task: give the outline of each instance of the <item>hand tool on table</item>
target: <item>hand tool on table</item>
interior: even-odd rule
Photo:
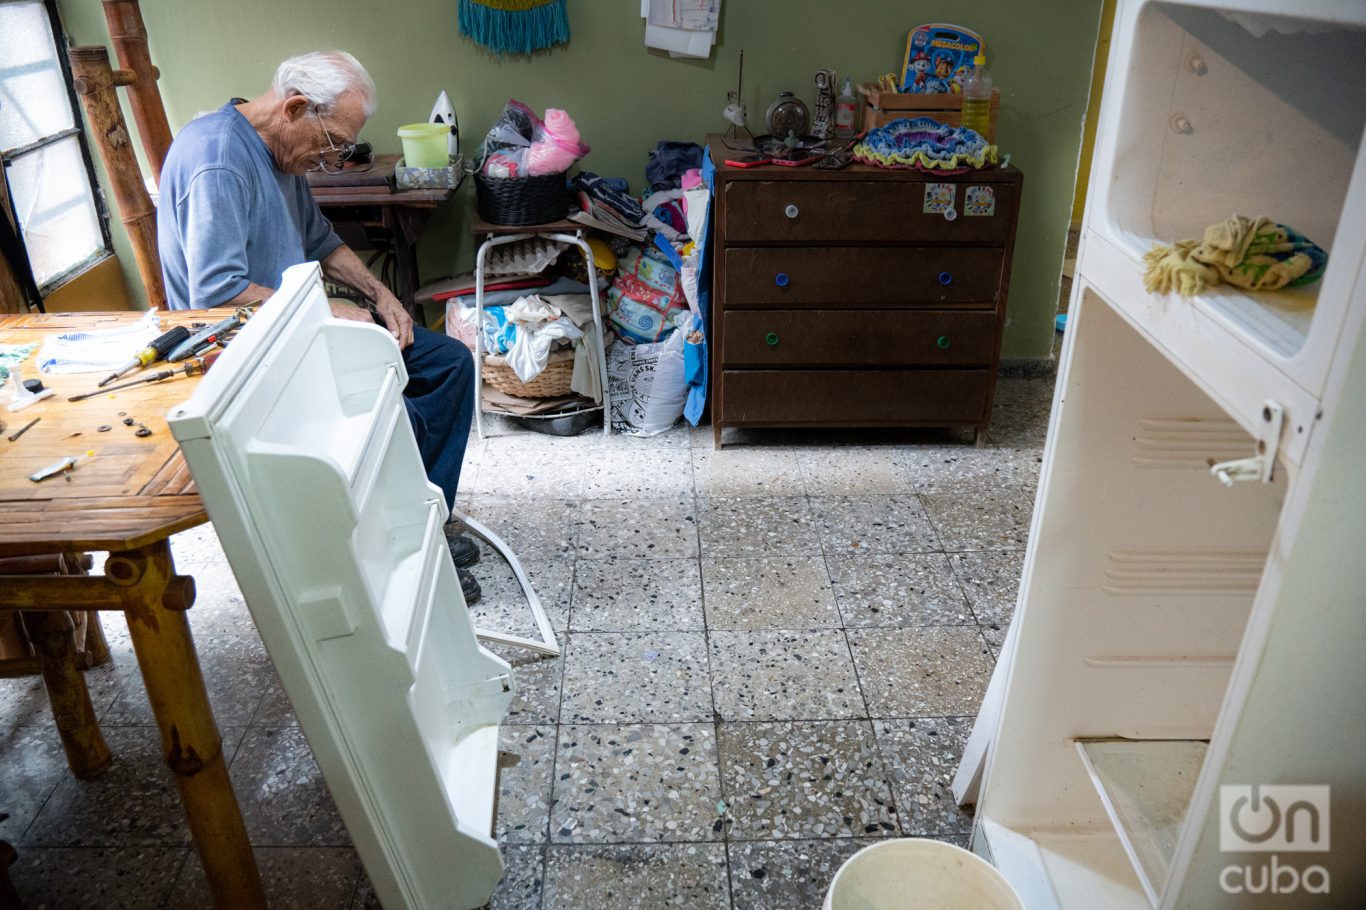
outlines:
[[[89,450],[82,456],[66,456],[30,475],[29,479],[36,483],[60,474],[64,474],[67,480],[71,481],[71,471],[82,461],[94,455],[94,450]]]
[[[168,362],[175,363],[197,354],[216,343],[220,343],[224,335],[240,327],[251,316],[251,310],[245,306],[236,310],[233,315],[191,336],[170,352],[166,358]]]
[[[69,397],[68,402],[76,402],[107,393],[139,385],[161,381],[179,375],[192,376],[207,372],[208,368],[215,362],[220,352],[211,351],[195,357],[180,367],[164,370],[124,383]]]
[[[41,417],[37,417],[7,437],[8,441],[12,443],[16,441],[29,429],[41,420]]]
[[[190,337],[190,331],[182,326],[176,326],[153,340],[147,347],[140,351],[127,363],[100,381],[97,385],[102,387],[137,369],[148,366],[155,362],[166,358],[167,354]]]

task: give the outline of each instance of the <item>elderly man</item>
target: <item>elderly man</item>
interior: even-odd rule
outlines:
[[[355,140],[377,104],[374,82],[355,58],[341,51],[321,51],[290,58],[278,67],[270,91],[252,100],[236,99],[186,125],[172,145],[161,173],[158,238],[168,300],[172,309],[203,308],[259,301],[272,294],[284,268],[316,259],[329,280],[352,287],[373,302],[375,312],[334,302],[333,316],[367,322],[381,320],[400,345],[409,380],[404,392],[405,404],[430,480],[442,489],[449,507],[453,503],[472,419],[473,363],[469,351],[454,339],[414,326],[401,304],[340,239],[311,196],[304,174],[314,170],[337,171],[354,150]],[[479,600],[479,585],[465,568],[479,561],[479,549],[465,536],[451,536],[451,548],[467,603]]]

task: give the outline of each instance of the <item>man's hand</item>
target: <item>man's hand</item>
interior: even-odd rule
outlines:
[[[363,322],[369,324],[374,324],[370,313],[364,309],[351,304],[336,300],[328,300],[332,315],[336,318]]]
[[[401,349],[405,349],[412,344],[414,338],[412,318],[393,294],[381,286],[374,299],[376,310],[393,336],[398,342]]]

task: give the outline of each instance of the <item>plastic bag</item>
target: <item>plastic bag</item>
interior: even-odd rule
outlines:
[[[671,319],[687,305],[678,272],[659,251],[649,248],[632,247],[618,262],[618,270],[607,296],[609,320],[621,336],[640,343],[651,343],[661,340],[671,327]]]
[[[527,105],[512,98],[488,131],[484,143],[483,173],[487,176],[500,179],[561,173],[591,150],[579,140],[577,128],[565,112],[552,109],[546,113],[553,115],[551,128]]]
[[[613,429],[618,432],[638,436],[653,436],[668,430],[682,415],[688,392],[685,376],[685,331],[675,331],[660,343],[633,345],[618,341],[608,352],[608,371],[610,410]]]

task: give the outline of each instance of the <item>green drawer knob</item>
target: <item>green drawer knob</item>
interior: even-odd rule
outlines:
[[[939,349],[944,350],[950,348],[950,338],[946,335],[938,336],[937,342],[936,342]]]
[[[770,346],[776,346],[779,341],[779,336],[774,332],[770,332],[765,335],[765,342]]]

